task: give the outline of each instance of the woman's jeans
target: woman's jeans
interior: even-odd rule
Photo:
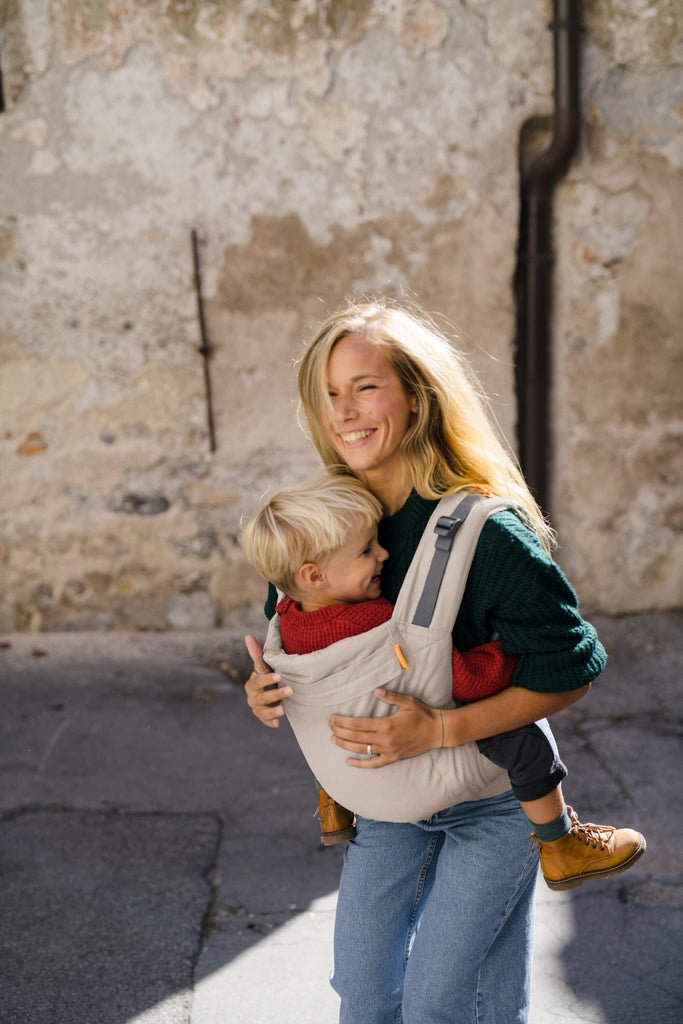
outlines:
[[[530,838],[530,826],[512,792],[490,799],[456,805],[418,824],[397,824],[358,818],[356,838],[347,846],[338,900],[335,931],[335,964],[331,983],[341,998],[340,1024],[524,1024],[528,1020],[533,923],[533,902],[538,864],[537,848]]]

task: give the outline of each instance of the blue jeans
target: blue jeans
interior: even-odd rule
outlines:
[[[336,913],[333,986],[341,998],[340,1024],[523,1024],[528,1020],[533,922],[533,901],[539,860],[528,822],[512,792],[491,799],[459,804],[415,825],[357,819],[357,837],[347,845]]]

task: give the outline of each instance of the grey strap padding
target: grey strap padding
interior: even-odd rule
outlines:
[[[470,494],[462,499],[450,515],[440,516],[434,528],[436,536],[434,553],[424,586],[412,621],[414,625],[429,627],[431,623],[446,568],[455,536],[474,506],[481,500],[481,495]]]

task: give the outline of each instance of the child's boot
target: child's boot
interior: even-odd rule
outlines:
[[[323,789],[319,789],[319,811],[322,845],[327,846],[352,839],[357,834],[354,824],[354,814],[339,804]]]
[[[581,824],[575,812],[568,806],[571,818],[571,827],[568,833],[553,841],[542,841],[532,832],[532,837],[538,844],[542,872],[548,887],[554,890],[564,890],[576,887],[591,878],[601,878],[617,874],[630,868],[646,850],[646,841],[640,833],[628,828],[619,829],[591,823]]]

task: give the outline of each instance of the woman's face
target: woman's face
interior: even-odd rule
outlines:
[[[357,334],[350,334],[338,341],[330,354],[327,369],[327,384],[333,415],[327,419],[326,426],[332,444],[348,466],[360,475],[379,496],[383,481],[401,477],[406,469],[400,447],[417,407],[416,397],[406,392],[398,375],[380,348]]]

